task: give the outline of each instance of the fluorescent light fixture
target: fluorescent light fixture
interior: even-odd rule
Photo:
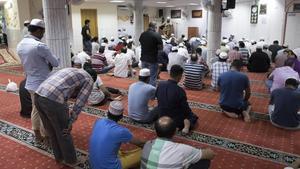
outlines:
[[[176,7],[174,5],[170,5],[165,7],[170,8]]]
[[[198,5],[200,4],[194,3],[189,3],[189,5],[194,6]]]
[[[0,2],[6,2],[8,0],[0,0]]]
[[[122,3],[126,1],[123,0],[112,0],[108,2],[115,3]]]
[[[166,4],[168,2],[163,1],[159,1],[155,3],[162,4]]]

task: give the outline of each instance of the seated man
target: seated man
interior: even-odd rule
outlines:
[[[264,52],[262,51],[262,47],[257,45],[256,52],[252,53],[252,54],[249,60],[247,67],[249,72],[268,72],[268,71],[270,67],[270,62],[271,62],[268,55]]]
[[[156,88],[149,84],[148,84],[150,80],[150,70],[145,68],[140,70],[139,75],[139,81],[130,85],[128,95],[128,111],[129,117],[138,122],[143,123],[151,123],[155,121],[158,117],[158,113],[157,108],[155,108],[151,110],[149,110],[148,105],[149,100],[155,98],[155,94]]]
[[[211,70],[212,74],[212,78],[211,85],[213,89],[216,89],[217,87],[217,82],[220,75],[225,72],[229,71],[230,67],[230,64],[226,62],[228,58],[228,57],[227,53],[223,52],[221,52],[218,57],[219,57],[219,60],[212,65]]]
[[[157,138],[146,143],[143,149],[142,156],[141,165],[141,169],[146,169],[150,168],[161,169],[169,168],[176,169],[208,169],[210,165],[210,161],[214,158],[215,154],[210,148],[200,149],[195,148],[191,146],[179,143],[177,143],[172,140],[174,135],[176,134],[176,125],[174,121],[170,117],[164,116],[155,122],[155,129],[157,136]]]
[[[271,121],[274,126],[286,129],[300,129],[300,93],[295,90],[298,88],[299,84],[298,80],[297,80],[293,78],[290,78],[285,81],[285,87],[274,90],[271,95],[270,105],[269,109],[270,117]]]
[[[132,74],[132,70],[131,65],[132,65],[132,61],[129,55],[125,54],[127,53],[127,48],[125,47],[121,49],[121,53],[116,55],[114,62],[115,62],[114,75],[116,77],[126,78],[130,76]]]
[[[198,117],[194,114],[192,112],[188,104],[186,94],[184,90],[179,86],[177,84],[181,80],[183,73],[183,68],[179,65],[173,65],[170,71],[170,75],[171,79],[164,81],[160,82],[157,88],[156,95],[158,101],[158,105],[159,115],[162,116],[168,116],[172,118],[175,122],[176,123],[176,127],[184,133],[182,134],[187,134],[195,125],[198,119]]]
[[[228,117],[234,118],[238,118],[239,116],[243,116],[245,122],[250,122],[250,116],[249,114],[251,107],[248,102],[251,94],[249,78],[244,74],[239,72],[241,69],[243,65],[242,61],[238,60],[234,60],[229,71],[221,75],[218,80],[218,86],[220,90],[220,100],[219,102],[220,106],[224,112]],[[244,94],[245,91],[245,96]]]
[[[233,46],[233,49],[229,51],[228,56],[228,62],[231,63],[235,60],[241,60],[242,59],[242,55],[239,51],[239,47],[235,46],[234,48]]]
[[[168,72],[169,72],[172,66],[175,65],[180,65],[182,68],[186,62],[188,58],[186,58],[183,54],[182,56],[179,52],[178,54],[178,47],[174,46],[173,45],[172,50],[168,55],[168,59],[169,61],[167,67]]]
[[[292,60],[286,60],[283,67],[276,68],[270,75],[266,83],[267,87],[269,88],[271,92],[275,90],[276,89],[281,88],[285,86],[285,83],[286,79],[290,78],[294,78],[298,80],[299,80],[299,76],[297,72],[293,70],[294,61]]]
[[[208,69],[204,64],[200,64],[196,62],[198,62],[198,55],[196,54],[192,54],[190,63],[185,64],[184,71],[185,76],[184,81],[184,86],[189,89],[192,89],[199,90],[203,88],[202,78],[203,78]]]
[[[90,164],[92,169],[126,169],[135,167],[139,166],[141,153],[142,152],[140,148],[133,150],[129,152],[123,152],[119,151],[120,147],[122,143],[130,143],[143,148],[145,142],[138,139],[126,128],[118,124],[118,121],[122,119],[123,115],[123,106],[122,102],[116,101],[110,102],[109,108],[107,114],[107,118],[100,119],[95,122],[90,140],[89,149]]]
[[[82,68],[83,66],[86,62],[90,63],[91,62],[91,58],[87,53],[86,51],[83,51],[79,53],[73,57],[72,56],[72,60],[73,62],[77,61],[75,62],[80,63],[82,64]]]
[[[100,50],[91,57],[92,68],[99,74],[104,74],[110,71],[110,70],[114,68],[114,66],[112,65],[108,65],[104,52],[105,52],[105,46],[102,46],[98,49]]]

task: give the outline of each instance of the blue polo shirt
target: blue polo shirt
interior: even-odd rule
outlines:
[[[100,119],[102,120],[97,120],[94,126],[90,140],[89,149],[89,158],[92,169],[122,169],[121,163],[118,157],[118,152],[122,143],[126,143],[130,141],[133,137],[130,131],[126,128],[111,120],[107,119]]]
[[[230,71],[224,73],[219,76],[218,83],[217,82],[219,89],[220,87],[220,99],[219,101],[220,105],[227,106],[232,108],[236,108],[238,109],[244,106],[244,90],[251,86],[250,85],[248,77],[244,74],[237,71],[230,70]]]

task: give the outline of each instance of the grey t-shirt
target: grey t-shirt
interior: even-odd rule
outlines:
[[[149,116],[148,103],[150,99],[154,99],[155,98],[155,94],[156,88],[151,85],[139,81],[131,85],[130,84],[128,95],[128,111],[129,117],[135,120],[140,121],[144,121],[148,120]]]

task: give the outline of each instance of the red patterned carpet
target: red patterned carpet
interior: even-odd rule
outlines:
[[[219,93],[205,89],[201,91],[187,91],[188,100],[195,104],[192,109],[198,115],[200,120],[198,126],[191,135],[184,137],[179,135],[175,137],[177,141],[198,147],[210,147],[217,152],[217,156],[212,162],[211,169],[279,169],[293,162],[300,155],[300,131],[286,131],[273,127],[268,120],[255,119],[252,123],[245,123],[241,120],[230,119],[224,116],[217,110]],[[8,93],[3,91],[3,87],[7,82],[8,78],[18,83],[24,78],[21,73],[1,71],[5,73],[0,73],[0,86],[2,86],[0,93],[0,135],[1,168],[29,168],[67,168],[67,167],[56,164],[49,152],[35,144],[32,139],[31,123],[29,119],[25,119],[19,116],[19,109],[20,105],[17,93]],[[75,124],[72,131],[75,145],[79,152],[87,155],[89,137],[95,120],[103,117],[103,110],[107,109],[107,104],[103,106],[91,108],[86,107]],[[259,74],[247,73],[251,81],[253,91],[257,95],[253,95],[250,100],[253,106],[253,111],[258,114],[267,115],[267,105],[269,100],[266,89],[263,83],[266,74]],[[141,138],[148,139],[154,138],[155,134],[151,127],[136,124],[125,117],[121,124],[127,127],[135,134]],[[128,86],[136,80],[132,79],[121,79],[103,75],[101,77],[105,85],[128,90]],[[162,74],[161,79],[168,79],[168,74]],[[122,149],[131,149],[133,146],[125,145]],[[127,98],[123,98],[123,102],[127,107]],[[88,168],[85,164],[78,168]],[[21,70],[23,69],[14,67],[13,70]],[[205,84],[209,84],[209,80],[205,80]]]

